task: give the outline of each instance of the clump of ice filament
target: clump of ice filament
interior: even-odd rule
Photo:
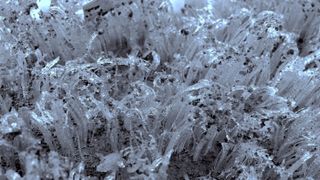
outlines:
[[[38,8],[32,7],[30,10],[30,15],[33,19],[38,20],[40,20],[40,16],[41,12],[44,13],[48,13],[50,9],[51,4],[51,0],[37,0],[37,4]]]

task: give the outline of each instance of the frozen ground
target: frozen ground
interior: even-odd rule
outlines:
[[[0,3],[0,179],[156,179],[254,179],[309,179],[320,180],[320,135],[320,76],[319,72],[320,54],[320,2],[315,0],[157,0],[97,0],[89,2],[85,0],[7,0]]]

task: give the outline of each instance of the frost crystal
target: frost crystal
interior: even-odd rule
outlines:
[[[0,179],[197,179],[320,179],[320,112],[320,25],[320,2],[315,0],[156,0],[152,1],[144,0],[2,0],[0,4]]]

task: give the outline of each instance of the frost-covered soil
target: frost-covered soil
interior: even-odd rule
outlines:
[[[320,180],[320,76],[319,72],[320,54],[320,2],[315,0],[161,0],[99,0],[91,2],[74,0],[1,0],[0,6],[0,179],[148,179],[162,180],[167,179],[306,179]]]

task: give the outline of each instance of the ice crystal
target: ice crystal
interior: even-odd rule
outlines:
[[[267,1],[251,0],[160,0],[151,1],[137,0],[29,0],[19,1],[9,0],[0,2],[0,179],[241,179],[320,179],[319,137],[320,83],[319,77],[320,39],[320,3],[315,0],[271,0]]]

